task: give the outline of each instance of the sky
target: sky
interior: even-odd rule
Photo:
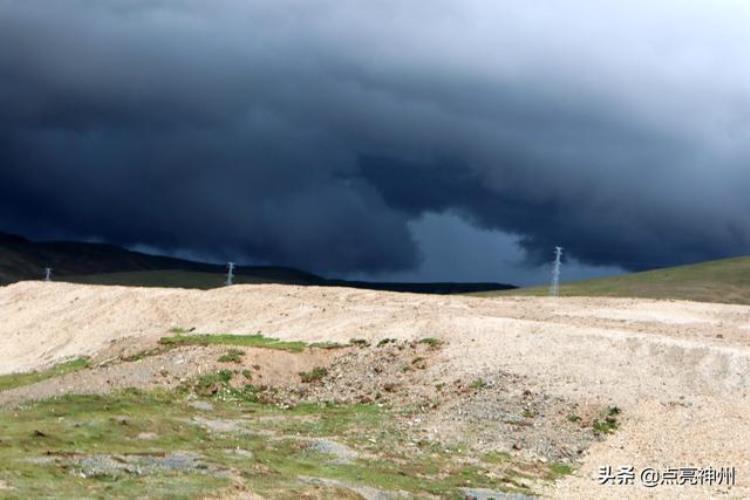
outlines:
[[[653,268],[750,253],[750,29],[750,4],[743,0],[586,1],[520,0],[99,0],[0,0],[0,229],[39,239],[93,240],[205,259],[294,266],[328,276],[408,280],[497,281],[529,284],[546,282],[555,244],[566,247],[565,280]]]

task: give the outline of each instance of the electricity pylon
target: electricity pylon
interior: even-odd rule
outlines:
[[[555,248],[555,256],[556,256],[553,267],[552,275],[552,279],[550,289],[550,295],[555,297],[559,296],[559,283],[561,267],[561,260],[564,248],[557,246]]]
[[[236,266],[234,262],[229,262],[227,265],[227,274],[226,283],[225,281],[226,286],[229,286],[233,285],[234,274],[235,268]]]

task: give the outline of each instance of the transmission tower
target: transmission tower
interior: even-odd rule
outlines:
[[[557,246],[555,249],[555,260],[553,265],[551,286],[550,287],[550,295],[555,297],[559,296],[559,283],[561,267],[561,260],[564,248]]]
[[[45,268],[45,277],[44,281],[47,282],[51,282],[52,280],[52,273],[53,269],[51,268]]]
[[[234,275],[235,268],[236,266],[234,262],[229,262],[227,265],[227,272],[226,283],[225,281],[226,286],[229,286],[233,285]]]

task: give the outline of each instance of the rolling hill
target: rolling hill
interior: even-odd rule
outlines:
[[[576,282],[561,285],[559,293],[563,296],[628,297],[689,300],[704,302],[750,304],[750,257],[738,257],[682,266]],[[532,287],[513,290],[502,294],[539,296],[548,294],[548,287]],[[477,294],[495,296],[495,292]]]
[[[0,232],[0,286],[20,281],[43,279],[45,267],[54,268],[54,280],[87,284],[208,289],[224,286],[224,266],[175,258],[145,254],[106,244],[81,242],[33,242],[21,236]],[[503,290],[515,288],[511,285],[496,283],[386,283],[329,279],[294,268],[278,266],[239,266],[235,280],[239,284],[265,283],[328,286],[341,286],[390,291],[445,294]]]

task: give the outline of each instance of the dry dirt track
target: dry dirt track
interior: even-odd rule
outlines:
[[[528,377],[538,390],[583,402],[602,402],[623,408],[622,429],[606,440],[591,447],[577,473],[556,485],[548,495],[561,498],[720,497],[750,498],[750,307],[631,299],[547,298],[503,298],[441,297],[328,288],[308,288],[270,285],[234,287],[207,292],[33,283],[21,283],[0,289],[0,373],[36,369],[73,356],[95,354],[120,338],[146,344],[166,334],[170,327],[192,328],[205,333],[256,333],[287,339],[345,342],[355,337],[377,341],[387,337],[406,339],[437,337],[447,342],[434,373],[437,380],[461,374],[478,377],[500,369]],[[736,466],[738,485],[730,490],[692,486],[660,487],[650,490],[637,486],[598,486],[593,478],[601,465],[665,468],[691,466]]]

